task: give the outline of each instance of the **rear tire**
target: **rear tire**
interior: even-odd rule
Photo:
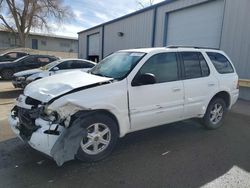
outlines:
[[[4,80],[8,80],[12,79],[12,77],[14,73],[14,71],[10,69],[6,69],[1,72],[1,76]]]
[[[217,129],[222,126],[222,125],[224,118],[225,115],[227,111],[226,104],[224,100],[220,98],[215,98],[210,102],[208,106],[204,117],[203,118],[203,125],[204,125],[206,129],[212,130]]]
[[[113,150],[116,144],[118,137],[118,126],[116,122],[110,117],[104,114],[96,114],[81,118],[81,117],[75,120],[76,123],[81,123],[81,127],[82,127],[87,130],[87,137],[83,137],[81,140],[76,156],[76,158],[82,161],[91,162],[93,162],[101,160],[109,155]]]

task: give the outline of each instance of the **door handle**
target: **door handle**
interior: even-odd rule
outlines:
[[[172,88],[173,92],[178,92],[182,90],[179,88],[173,88],[173,90]]]

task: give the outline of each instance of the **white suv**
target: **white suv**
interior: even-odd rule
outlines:
[[[60,165],[69,160],[76,158],[86,161],[98,161],[112,152],[118,137],[122,137],[131,132],[161,125],[191,118],[201,118],[206,128],[215,129],[221,126],[225,113],[237,101],[239,93],[238,84],[238,77],[234,67],[226,54],[219,50],[204,48],[170,46],[172,47],[124,50],[114,53],[107,57],[87,73],[80,70],[56,75],[36,81],[27,86],[23,93],[17,100],[16,106],[12,109],[9,119],[10,127],[22,140],[26,141],[34,148],[52,157]]]

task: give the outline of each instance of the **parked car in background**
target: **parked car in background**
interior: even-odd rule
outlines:
[[[83,71],[73,71],[56,75],[39,80],[28,85],[17,100],[16,106],[12,109],[9,119],[10,128],[23,140],[27,142],[34,148],[50,156],[60,165],[69,160],[77,158],[84,161],[98,161],[110,154],[114,148],[118,138],[135,131],[175,122],[191,118],[200,118],[207,129],[216,129],[221,127],[226,113],[237,100],[239,95],[238,76],[234,67],[228,56],[222,51],[213,49],[192,47],[173,47],[123,50],[112,54],[103,60],[87,73]]]
[[[1,54],[0,57],[0,62],[9,61],[13,61],[27,55],[29,55],[28,53],[24,52],[6,52],[8,53]]]
[[[33,69],[24,71],[18,72],[13,75],[13,78],[12,83],[15,88],[23,88],[28,84],[36,80],[49,76],[60,73],[77,69],[82,69],[85,71],[87,71],[96,65],[94,62],[83,59],[62,59],[50,63],[44,66],[37,69]]]
[[[58,59],[57,57],[48,55],[29,55],[22,57],[11,62],[12,61],[1,62],[0,65],[0,74],[1,78],[6,79],[11,79],[14,73],[25,70],[32,69],[47,65],[49,63]]]

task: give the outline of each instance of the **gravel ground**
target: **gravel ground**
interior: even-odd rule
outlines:
[[[96,163],[82,163],[78,161],[72,161],[68,162],[61,167],[57,167],[53,161],[42,154],[30,148],[29,146],[13,136],[7,125],[6,116],[13,105],[14,99],[22,92],[18,90],[13,90],[10,84],[6,82],[0,82],[0,112],[1,116],[0,123],[0,187],[106,187],[110,188],[115,187],[195,187],[220,187],[250,188],[250,119],[250,103],[245,101],[239,101],[232,111],[228,113],[222,128],[214,131],[210,131],[204,130],[198,122],[193,120],[184,121],[172,124],[168,126],[162,126],[130,134],[120,140],[115,150],[111,156],[100,162]]]

